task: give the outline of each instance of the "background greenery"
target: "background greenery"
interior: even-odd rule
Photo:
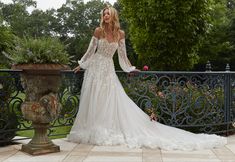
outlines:
[[[126,41],[128,57],[132,63],[141,69],[144,65],[148,65],[151,70],[205,70],[205,65],[208,59],[211,61],[213,70],[224,70],[226,63],[230,64],[231,70],[235,70],[235,0],[192,0],[188,1],[182,0],[166,0],[162,1],[146,0],[119,0],[113,6],[119,11],[121,26],[126,33]],[[50,37],[53,40],[58,40],[66,46],[66,50],[70,56],[75,56],[75,60],[79,59],[85,53],[94,30],[99,25],[100,13],[106,4],[100,0],[93,0],[85,3],[81,0],[67,0],[66,4],[57,9],[51,9],[44,11],[38,9],[34,9],[30,13],[28,7],[36,7],[37,3],[33,0],[13,0],[11,4],[5,4],[0,1],[0,68],[9,68],[11,64],[2,53],[13,49],[17,47],[16,40],[23,41],[26,37],[30,39],[32,38],[41,39]],[[115,55],[115,65],[119,70],[117,55]],[[25,132],[17,132],[24,137]],[[30,137],[32,133],[28,133]],[[76,64],[71,65],[76,67]]]
[[[232,71],[235,67],[235,56],[234,52],[235,48],[235,20],[235,16],[234,12],[235,0],[193,0],[189,1],[179,0],[166,0],[162,1],[144,0],[134,1],[136,0],[119,0],[113,5],[119,12],[122,29],[126,32],[126,39],[128,56],[133,64],[137,65],[140,69],[145,65],[149,66],[151,70],[205,70],[205,65],[208,59],[211,61],[213,70],[224,70],[226,63],[230,63]],[[1,67],[10,67],[10,62],[5,61],[2,52],[8,48],[12,48],[14,44],[12,40],[16,37],[20,39],[27,37],[37,38],[42,37],[50,37],[58,39],[64,44],[69,55],[74,56],[76,60],[82,57],[86,50],[94,30],[99,25],[100,13],[101,9],[106,5],[102,0],[93,0],[85,3],[81,0],[73,1],[69,0],[62,6],[56,10],[52,9],[44,11],[34,8],[30,13],[28,9],[36,6],[35,0],[15,0],[10,4],[5,4],[0,1],[0,63]],[[117,59],[115,55],[115,64],[119,70]]]

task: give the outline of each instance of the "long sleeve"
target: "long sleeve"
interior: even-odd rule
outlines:
[[[88,61],[95,52],[97,47],[98,41],[98,39],[94,36],[92,36],[92,38],[89,44],[88,48],[86,52],[81,59],[82,60],[78,60],[78,63],[81,68],[86,69],[88,65]]]
[[[118,55],[119,63],[121,67],[124,70],[122,71],[129,72],[130,72],[136,69],[136,67],[131,65],[131,64],[128,58],[127,57],[126,50],[125,39],[121,39],[119,42],[118,51]]]

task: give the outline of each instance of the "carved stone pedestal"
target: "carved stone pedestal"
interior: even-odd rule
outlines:
[[[44,124],[34,123],[33,125],[35,133],[33,138],[32,139],[28,144],[24,145],[22,145],[22,149],[20,149],[24,152],[26,152],[32,155],[37,155],[42,154],[55,152],[59,152],[60,151],[60,147],[56,145],[48,138],[47,134],[47,130],[49,126],[49,124]]]

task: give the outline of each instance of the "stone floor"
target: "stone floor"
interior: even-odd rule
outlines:
[[[3,162],[235,162],[235,135],[228,137],[228,144],[225,146],[220,148],[208,150],[192,151],[167,151],[156,149],[134,149],[128,148],[124,146],[97,146],[71,143],[66,141],[66,139],[61,139],[53,140],[54,143],[60,146],[61,152],[57,153],[45,154],[47,155],[32,156],[20,151],[21,145],[23,143],[28,143],[29,140],[20,140],[20,144],[13,145],[4,147],[0,147],[0,161]]]

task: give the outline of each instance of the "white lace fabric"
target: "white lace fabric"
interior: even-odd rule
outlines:
[[[81,59],[82,60],[78,60],[78,64],[79,64],[81,68],[86,69],[87,67],[87,66],[86,62],[90,59],[92,55],[94,55],[96,48],[97,48],[98,40],[97,38],[93,36],[89,44],[88,48],[86,52]]]
[[[126,48],[125,39],[121,39],[119,42],[118,50],[118,54],[119,62],[120,65],[123,70],[123,71],[128,72],[130,72],[136,69],[136,67],[131,65],[131,64],[128,58],[127,57]]]
[[[172,127],[164,125],[160,123],[150,121],[149,116],[142,111],[126,94],[116,74],[113,62],[113,56],[116,50],[118,51],[120,65],[124,71],[129,72],[136,68],[130,64],[126,54],[125,43],[124,38],[118,42],[109,42],[105,39],[99,39],[93,37],[86,53],[79,62],[81,67],[86,69],[82,86],[79,106],[79,110],[70,133],[68,136],[68,140],[73,142],[94,144],[95,145],[124,145],[137,148],[141,147],[154,148],[159,148],[167,150],[190,150],[209,149],[222,146],[227,143],[227,138],[215,135],[201,134],[196,134]]]

